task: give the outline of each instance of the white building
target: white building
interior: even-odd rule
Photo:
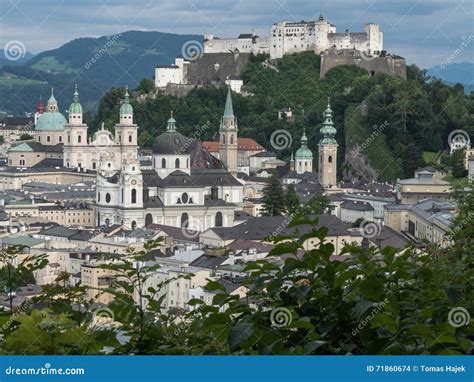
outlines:
[[[165,88],[169,84],[186,84],[186,77],[185,75],[186,71],[186,67],[189,63],[189,62],[180,57],[177,57],[173,65],[159,65],[155,67],[155,87],[160,88]]]
[[[319,54],[332,47],[338,49],[355,49],[370,55],[383,50],[383,35],[378,24],[369,23],[364,25],[364,32],[351,32],[347,31],[340,33],[336,32],[336,26],[330,23],[322,15],[315,21],[288,22],[284,21],[273,24],[270,30],[270,37],[262,38],[254,34],[242,34],[237,38],[218,39],[211,35],[206,35],[204,41],[204,53],[220,53],[238,50],[243,53],[268,53],[272,59],[282,57],[287,54],[297,53],[307,51],[313,51]]]

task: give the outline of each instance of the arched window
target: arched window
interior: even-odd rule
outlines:
[[[328,158],[328,162],[331,163],[332,163],[332,156],[329,156]]]
[[[215,226],[218,227],[222,227],[223,223],[223,216],[221,212],[217,212],[215,218]]]
[[[68,143],[72,142],[71,141],[71,137],[72,136],[68,135]]]
[[[78,143],[81,143],[82,139],[81,135],[78,135]]]
[[[38,135],[38,142],[41,142],[41,137],[42,136]]]
[[[164,157],[162,160],[161,166],[162,168],[166,168],[166,160]]]
[[[181,216],[181,227],[184,228],[188,228],[189,224],[189,217],[187,213],[183,213]]]
[[[131,142],[132,144],[132,135],[130,134],[128,138],[130,144]]]
[[[106,218],[105,220],[105,224],[108,228],[110,225],[110,219]]]
[[[47,142],[50,142],[51,141],[51,137],[49,136],[47,136]]]
[[[136,221],[132,221],[131,226],[132,230],[135,230],[137,225]]]
[[[131,192],[131,203],[133,204],[137,203],[137,193],[136,189],[132,189]]]
[[[106,198],[105,196],[106,203],[110,203],[111,199],[111,197],[110,193],[106,193]]]
[[[149,226],[148,225],[153,223],[153,218],[151,213],[147,213],[149,214],[146,214],[145,219],[145,226]]]
[[[100,191],[98,194],[98,198],[97,199],[99,203],[100,201]]]
[[[176,158],[175,163],[175,168],[180,168],[180,162],[179,158]]]
[[[225,144],[226,142],[225,136],[223,133],[222,138],[222,143]]]
[[[232,134],[230,137],[230,144],[233,144],[234,142],[234,137]]]
[[[62,140],[62,136],[59,136],[59,141],[61,144]]]

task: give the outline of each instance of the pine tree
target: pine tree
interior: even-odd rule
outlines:
[[[279,179],[276,175],[272,175],[269,179],[268,184],[264,187],[262,191],[263,195],[262,199],[263,205],[263,211],[262,211],[264,215],[274,216],[284,214],[286,207],[286,203],[285,196],[282,185]]]
[[[287,190],[286,195],[286,204],[287,210],[289,213],[293,213],[297,211],[300,206],[300,201],[299,197],[296,192],[295,186],[292,184],[290,184]]]

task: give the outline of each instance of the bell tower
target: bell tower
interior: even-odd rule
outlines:
[[[333,124],[332,117],[332,111],[330,105],[330,100],[328,97],[328,103],[325,112],[325,119],[322,127],[320,131],[321,138],[318,145],[319,157],[319,169],[318,174],[320,183],[325,189],[335,185],[337,181],[336,173],[337,169],[337,151],[338,145],[335,136],[337,132]]]
[[[127,85],[125,92],[124,100],[120,108],[120,116],[119,123],[115,125],[115,142],[120,146],[121,156],[121,163],[124,161],[129,162],[136,160],[138,156],[138,147],[137,138],[138,126],[133,123],[133,108],[131,104]]]
[[[234,115],[230,88],[228,88],[227,96],[224,113],[221,122],[219,132],[219,154],[220,158],[227,168],[227,169],[233,176],[237,176],[237,159],[238,137],[238,131],[236,119]]]

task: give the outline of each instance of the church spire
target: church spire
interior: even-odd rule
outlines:
[[[130,103],[129,95],[128,90],[128,85],[127,87],[126,85],[125,90],[124,100],[120,108],[120,124],[129,125],[133,124],[133,108]]]
[[[173,117],[173,111],[170,112],[170,117],[167,122],[167,131],[176,131],[176,121]]]
[[[74,122],[78,122],[82,123],[82,115],[83,111],[82,106],[79,101],[79,95],[78,91],[77,84],[75,86],[75,90],[73,94],[73,101],[70,106],[69,111],[69,117],[70,123]]]
[[[42,97],[40,94],[39,99],[37,106],[37,113],[39,114],[43,114],[44,112],[44,106],[43,104]]]
[[[58,107],[57,102],[54,96],[54,89],[52,86],[51,91],[51,95],[48,101],[47,106],[47,111],[50,112],[56,112],[58,111]]]
[[[325,117],[322,128],[320,130],[321,139],[319,144],[337,144],[335,137],[337,131],[333,125],[332,116],[332,110],[330,104],[330,99],[328,96],[328,103],[324,115]]]
[[[223,118],[229,118],[227,119],[234,118],[233,107],[232,102],[231,91],[230,86],[228,89],[226,101]]]

